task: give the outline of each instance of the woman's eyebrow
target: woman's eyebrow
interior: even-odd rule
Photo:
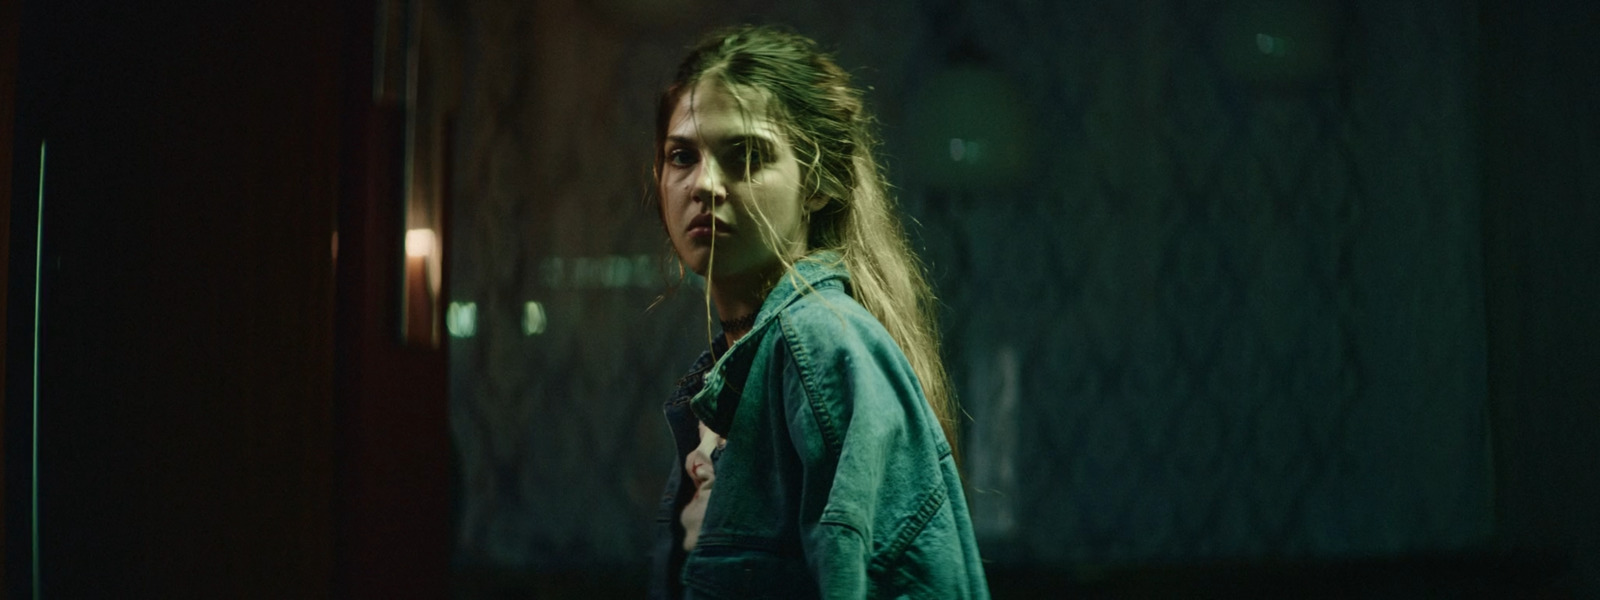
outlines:
[[[755,150],[764,152],[771,151],[776,147],[772,139],[759,134],[745,134],[731,137],[723,141],[725,145],[732,148],[749,147]]]
[[[740,134],[714,141],[716,146],[727,148],[738,148],[748,146],[758,151],[770,152],[776,148],[775,142],[767,136],[759,134]],[[677,135],[670,135],[665,138],[667,146],[676,145],[694,147],[699,144],[696,140],[689,137]]]

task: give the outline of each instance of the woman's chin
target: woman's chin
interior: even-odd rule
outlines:
[[[705,277],[707,272],[707,267],[709,263],[709,253],[703,252],[679,252],[677,257],[680,266],[684,269],[698,276]]]

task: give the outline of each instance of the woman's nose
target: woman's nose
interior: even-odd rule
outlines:
[[[703,159],[699,166],[699,172],[696,178],[694,193],[697,200],[712,203],[719,202],[727,197],[726,183],[720,168],[713,159]]]

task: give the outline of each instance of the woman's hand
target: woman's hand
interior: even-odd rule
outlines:
[[[699,425],[700,445],[687,456],[684,469],[696,486],[695,495],[684,508],[680,519],[685,531],[683,546],[685,551],[691,551],[696,544],[715,478],[712,454],[725,443],[725,439],[711,431],[703,423]]]

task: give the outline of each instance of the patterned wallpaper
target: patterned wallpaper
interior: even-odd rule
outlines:
[[[687,44],[710,25],[740,21],[783,21],[835,48],[878,107],[892,177],[943,300],[948,361],[966,409],[965,458],[976,525],[987,557],[1007,563],[1107,564],[1263,557],[1335,557],[1453,549],[1483,539],[1492,521],[1486,413],[1472,14],[1432,2],[1259,3],[1210,0],[797,3],[471,0],[428,8],[428,24],[459,47],[460,108],[455,118],[452,283],[452,429],[459,456],[457,562],[538,569],[643,563],[653,502],[672,455],[659,408],[677,376],[705,345],[705,306],[693,281],[680,282],[653,209],[645,204],[653,99]]]

